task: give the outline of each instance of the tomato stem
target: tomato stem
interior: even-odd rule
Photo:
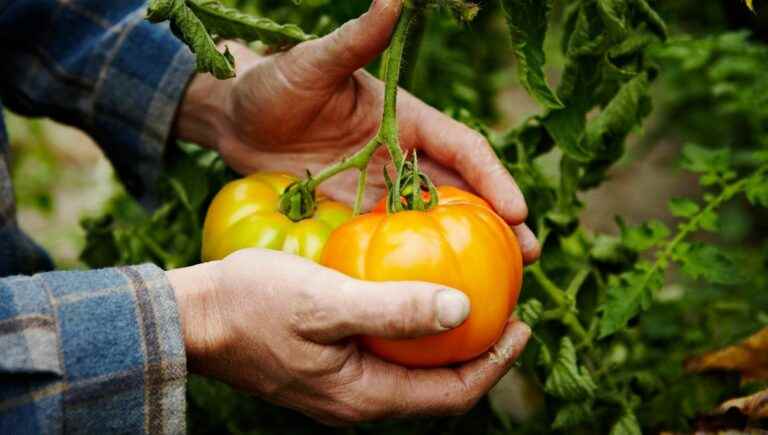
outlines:
[[[373,155],[381,145],[386,145],[397,174],[402,174],[405,163],[405,157],[399,142],[399,129],[396,109],[398,88],[404,50],[410,25],[422,10],[407,0],[404,4],[389,46],[383,57],[382,78],[385,84],[384,107],[381,124],[378,132],[365,146],[355,153],[325,168],[318,173],[289,187],[283,194],[280,201],[280,210],[295,222],[312,216],[315,209],[314,192],[321,183],[341,172],[354,168],[360,171],[355,201],[353,208],[355,216],[361,210],[367,176],[368,165]],[[398,176],[393,185],[396,192],[400,192],[400,177]],[[300,200],[290,199],[298,196]],[[426,175],[420,174],[425,179]]]

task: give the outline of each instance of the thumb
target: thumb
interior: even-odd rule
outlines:
[[[388,47],[391,35],[399,17],[403,0],[374,0],[368,11],[356,19],[349,21],[333,32],[319,39],[309,41],[298,45],[288,52],[294,66],[306,68],[303,72],[312,71],[320,73],[319,79],[336,81],[344,79],[355,71],[365,66]]]
[[[365,335],[389,338],[409,338],[440,333],[457,327],[465,321],[470,312],[470,301],[464,293],[435,284],[416,282],[374,282],[346,279],[334,293],[334,304],[342,309],[336,311],[338,318],[336,322],[327,322],[324,328],[316,329],[313,339],[323,342],[332,342],[355,335]]]

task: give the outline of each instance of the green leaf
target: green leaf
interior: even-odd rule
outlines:
[[[628,7],[627,0],[598,0],[597,3],[599,12],[612,39],[621,39],[628,32],[626,18]]]
[[[633,411],[626,408],[624,412],[617,422],[612,427],[609,435],[643,435],[638,421]]]
[[[614,276],[609,280],[606,303],[603,307],[603,314],[600,320],[600,338],[604,338],[613,334],[624,328],[630,320],[643,310],[647,309],[651,306],[653,292],[659,289],[663,284],[663,273],[658,269],[646,263],[639,263],[634,270],[625,273],[618,277]]]
[[[684,255],[681,255],[682,271],[693,279],[702,279],[708,282],[718,284],[736,284],[745,280],[740,272],[737,263],[733,257],[724,252],[719,247],[708,244],[700,243],[695,243],[690,245]]]
[[[689,171],[698,173],[715,172],[723,172],[728,170],[731,166],[731,153],[729,148],[708,148],[693,144],[686,144],[683,149],[682,153],[681,166]]]
[[[547,379],[544,388],[546,392],[561,399],[570,400],[579,400],[593,398],[597,387],[588,371],[583,367],[577,366],[576,354],[574,346],[569,337],[562,338],[557,358]]]
[[[517,65],[518,77],[523,87],[546,109],[562,108],[563,104],[550,88],[546,81],[543,69],[545,62],[545,55],[543,47],[548,24],[549,13],[552,5],[552,0],[502,0],[501,2],[512,38]]]
[[[626,137],[630,132],[650,111],[649,101],[647,95],[649,83],[646,74],[640,74],[628,82],[622,87],[596,119],[588,124],[585,132],[588,152],[592,153],[595,157],[606,158],[606,153],[611,159],[620,157],[623,153],[623,144]]]
[[[712,232],[716,232],[719,227],[719,219],[717,213],[713,210],[705,210],[698,219],[699,219],[699,227],[704,230]]]
[[[306,33],[296,25],[290,24],[279,24],[267,18],[257,17],[242,13],[235,9],[226,7],[215,0],[187,0],[187,4],[206,27],[209,33],[213,34],[220,38],[231,39],[242,39],[248,42],[260,41],[264,44],[280,48],[292,45],[312,39],[317,36]]]
[[[746,195],[749,201],[755,206],[768,207],[768,180],[764,177],[753,177],[748,182],[745,188]]]
[[[632,260],[632,252],[624,244],[620,238],[601,234],[595,237],[590,253],[590,256],[594,259],[601,262],[615,264],[620,264]]]
[[[250,16],[225,6],[214,0],[152,0],[148,6],[147,19],[154,22],[170,21],[172,31],[195,53],[198,72],[209,72],[219,79],[227,79],[235,76],[234,59],[228,50],[219,52],[214,41],[213,36],[225,38],[239,38],[250,42],[258,40],[270,45],[275,45],[279,48],[304,41],[315,37],[306,34],[294,25],[280,25],[268,19]]]
[[[695,216],[700,210],[699,205],[693,201],[687,198],[675,198],[670,200],[668,205],[669,209],[673,216],[683,218],[689,218]]]
[[[654,31],[662,40],[666,40],[668,36],[667,26],[659,14],[648,4],[647,0],[634,0],[637,12],[641,15]]]
[[[652,220],[635,227],[628,227],[620,220],[617,221],[621,230],[621,237],[625,246],[636,252],[642,252],[659,245],[665,241],[670,236],[671,232],[669,228],[662,222],[657,220]]]
[[[543,309],[543,305],[538,299],[531,299],[521,304],[516,309],[516,316],[523,322],[533,328],[539,321]]]
[[[579,402],[572,402],[565,405],[559,409],[552,424],[552,429],[566,429],[589,421],[593,416],[593,402],[589,401],[581,401]]]

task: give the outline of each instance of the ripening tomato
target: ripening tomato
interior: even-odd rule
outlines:
[[[522,282],[522,255],[516,238],[507,224],[479,197],[452,187],[442,187],[438,189],[439,201],[437,206],[426,212],[409,211],[387,214],[383,201],[371,213],[356,217],[334,231],[324,248],[321,263],[355,278],[376,281],[416,280],[437,283],[463,291],[471,300],[471,311],[467,320],[456,329],[432,336],[405,340],[395,340],[372,337],[361,337],[362,345],[373,353],[389,361],[412,367],[434,367],[470,360],[487,351],[499,338],[517,302]]]
[[[202,260],[207,261],[221,259],[238,250],[248,248],[264,248],[278,250],[303,256],[318,261],[325,243],[332,231],[351,217],[352,213],[350,208],[340,203],[331,201],[321,196],[318,197],[316,213],[312,218],[293,222],[279,211],[279,197],[289,185],[297,180],[293,176],[276,173],[256,173],[245,178],[230,182],[218,193],[208,209],[204,225],[202,248]]]

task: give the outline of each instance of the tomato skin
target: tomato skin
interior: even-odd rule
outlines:
[[[291,221],[279,211],[279,199],[284,190],[297,179],[287,174],[273,173],[256,173],[247,177],[228,183],[215,197],[208,209],[203,229],[202,256],[203,262],[221,259],[238,250],[248,248],[264,248],[283,251],[303,256],[317,261],[328,238],[333,230],[350,218],[352,213],[350,208],[340,203],[331,201],[324,197],[318,195],[317,210],[312,218],[296,222]]]
[[[439,205],[426,212],[409,211],[386,215],[385,203],[381,203],[370,213],[356,217],[335,230],[326,244],[320,263],[356,278],[374,281],[426,281],[444,285],[464,292],[471,300],[471,311],[467,320],[456,329],[432,336],[403,340],[395,340],[373,337],[361,337],[361,344],[371,352],[389,361],[411,367],[436,367],[470,360],[484,353],[499,339],[516,304],[522,283],[522,255],[516,238],[507,224],[479,197],[452,187],[439,187]]]

